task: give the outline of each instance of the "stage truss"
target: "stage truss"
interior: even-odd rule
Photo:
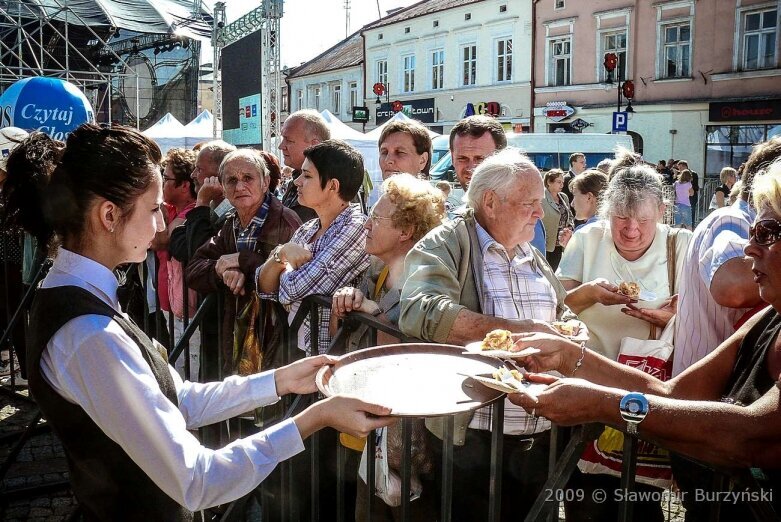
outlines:
[[[215,127],[218,118],[222,119],[222,86],[220,62],[222,48],[260,30],[262,40],[260,54],[262,66],[261,71],[261,111],[262,145],[265,150],[278,155],[279,151],[273,145],[272,138],[280,136],[281,90],[280,44],[280,21],[283,15],[283,0],[262,0],[261,7],[255,9],[230,24],[225,24],[225,2],[215,3],[212,45],[214,50],[213,71],[213,80]]]
[[[0,91],[4,91],[9,85],[21,79],[36,76],[56,77],[73,83],[81,88],[92,104],[99,123],[110,123],[113,113],[112,100],[119,85],[135,93],[134,99],[125,101],[136,106],[128,108],[130,112],[138,116],[142,101],[139,95],[146,77],[139,73],[139,61],[143,51],[150,49],[172,49],[176,46],[190,49],[195,60],[200,49],[198,42],[174,33],[166,34],[143,34],[120,40],[122,28],[90,25],[68,6],[67,0],[47,0],[52,9],[43,9],[35,4],[18,1],[0,2]],[[186,25],[194,20],[204,22],[203,17],[194,14],[192,20],[183,19],[179,25]],[[136,117],[133,123],[138,128],[142,118]],[[211,20],[204,21],[211,27]]]

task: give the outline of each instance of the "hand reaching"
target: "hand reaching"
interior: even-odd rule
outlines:
[[[632,304],[628,304],[627,307],[620,310],[627,315],[644,320],[657,327],[663,329],[677,312],[677,307],[678,295],[676,294],[664,302],[659,308],[655,309],[638,308]]]

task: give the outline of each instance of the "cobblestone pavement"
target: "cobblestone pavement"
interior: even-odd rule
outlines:
[[[67,484],[68,476],[66,460],[60,443],[45,427],[36,431],[23,446],[0,485],[0,520],[8,522],[54,522],[67,521],[76,509],[76,502]],[[7,393],[0,393],[0,463],[6,463],[9,453],[19,440],[19,435],[35,417],[37,409],[31,402],[14,397]]]
[[[76,502],[67,484],[68,476],[66,460],[60,443],[46,428],[38,430],[25,444],[0,485],[0,520],[7,522],[67,522],[76,510]],[[0,392],[0,464],[5,463],[12,448],[19,439],[19,435],[35,417],[37,410],[32,402]],[[670,522],[684,522],[684,512],[683,507],[673,499],[662,502],[666,520]],[[563,509],[559,510],[559,521],[565,520]],[[32,488],[40,488],[37,493]],[[50,486],[41,490],[41,486]]]

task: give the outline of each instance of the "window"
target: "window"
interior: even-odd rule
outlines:
[[[444,74],[444,50],[436,50],[432,52],[432,72],[431,79],[432,77],[431,89],[435,90],[443,88]]]
[[[383,33],[379,33],[377,38],[378,40],[382,40],[383,38]]]
[[[304,98],[303,91],[302,89],[298,89],[297,92],[296,110],[301,110],[304,108],[304,104],[303,99]]]
[[[403,92],[408,93],[414,91],[415,87],[415,56],[413,55],[403,57]]]
[[[464,18],[465,21],[467,21],[471,20],[471,13],[465,13]]]
[[[439,27],[439,22],[438,20],[434,20],[433,23],[433,27],[435,28]]]
[[[512,81],[512,39],[502,39],[497,41],[497,57],[496,61],[497,69],[496,78],[498,82],[507,81]]]
[[[690,64],[691,38],[690,22],[661,25],[662,48],[661,59],[661,77],[666,78],[687,77],[691,76]]]
[[[381,83],[387,87],[388,81],[387,83],[388,77],[388,71],[387,60],[380,60],[376,62],[376,83]]]
[[[352,113],[352,107],[358,106],[358,89],[357,82],[349,82],[349,88],[350,106],[346,109],[348,109],[347,113]]]
[[[564,9],[565,7],[565,0],[555,0],[554,7],[555,10]]]
[[[466,86],[475,85],[476,81],[476,45],[471,45],[463,47],[462,52],[463,61],[462,64],[462,85]]]
[[[755,11],[744,13],[742,23],[742,51],[741,64],[743,70],[751,70],[776,67],[776,61],[778,17],[776,8],[759,11]]]
[[[281,110],[285,111],[288,107],[288,101],[289,103],[288,94],[288,88],[286,87],[282,87],[281,89],[282,99]]]
[[[549,41],[550,50],[549,48],[550,57],[548,81],[548,85],[553,86],[562,86],[571,84],[571,37],[553,39]]]
[[[507,10],[507,6],[505,5],[500,5],[499,8],[499,12],[501,13],[505,13]]]
[[[320,109],[320,100],[321,90],[318,86],[314,90],[314,95],[315,109],[319,111]]]
[[[410,32],[410,27],[405,27],[404,29],[404,33],[407,34],[411,33]]]
[[[618,58],[618,64],[615,70],[611,74],[611,79],[622,81],[626,79],[627,75],[627,33],[625,29],[617,32],[603,33],[601,37],[602,59],[599,64],[600,76],[600,81],[605,81],[607,78],[607,72],[603,65],[605,56],[609,53],[614,53]]]
[[[738,125],[706,126],[705,178],[717,179],[722,168],[726,166],[737,168],[746,161],[756,143],[762,142],[781,135],[781,126],[774,124],[767,125],[763,124],[753,124],[749,125]]]
[[[341,110],[341,85],[334,85],[332,88],[332,112],[336,115],[340,114]]]

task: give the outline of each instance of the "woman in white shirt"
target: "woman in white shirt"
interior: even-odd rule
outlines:
[[[686,250],[691,232],[679,229],[671,244],[675,251],[675,283],[671,293],[668,278],[668,235],[671,228],[661,223],[665,207],[663,199],[661,178],[652,168],[641,164],[616,169],[604,194],[600,210],[602,219],[575,232],[566,247],[557,274],[568,293],[565,302],[589,328],[590,337],[589,344],[595,351],[613,360],[618,358],[622,340],[627,337],[644,340],[652,337],[652,327],[663,328],[675,313],[675,301]],[[615,498],[609,497],[603,502],[564,503],[568,521],[616,520],[618,511],[618,503]],[[570,488],[592,491],[603,489],[612,491],[620,487],[618,477],[594,472],[595,466],[580,461],[585,473],[575,470],[569,484]],[[663,520],[658,502],[646,502],[635,506],[636,520],[649,521]],[[618,292],[620,282],[637,282],[648,301],[636,301]],[[654,497],[660,491],[653,486],[638,483],[636,487]],[[588,499],[596,498],[587,493]]]
[[[154,234],[164,228],[160,207],[162,201],[161,154],[156,144],[133,129],[118,127],[108,129],[87,123],[70,134],[64,154],[52,162],[53,173],[30,170],[30,157],[50,150],[54,143],[37,137],[35,150],[26,150],[24,142],[10,159],[7,204],[18,225],[35,232],[41,242],[48,242],[55,232],[61,244],[53,266],[36,295],[31,314],[34,334],[28,342],[31,393],[62,442],[68,457],[72,486],[87,520],[192,520],[192,512],[237,499],[254,489],[279,462],[303,450],[303,439],[327,425],[360,436],[389,423],[387,408],[337,396],[317,403],[290,419],[219,449],[207,449],[188,430],[230,418],[250,409],[277,401],[279,396],[289,393],[307,394],[316,391],[313,378],[318,369],[333,361],[326,356],[309,358],[278,369],[246,377],[233,376],[220,383],[184,383],[151,340],[123,314],[116,298],[117,282],[112,271],[123,263],[143,262]]]

